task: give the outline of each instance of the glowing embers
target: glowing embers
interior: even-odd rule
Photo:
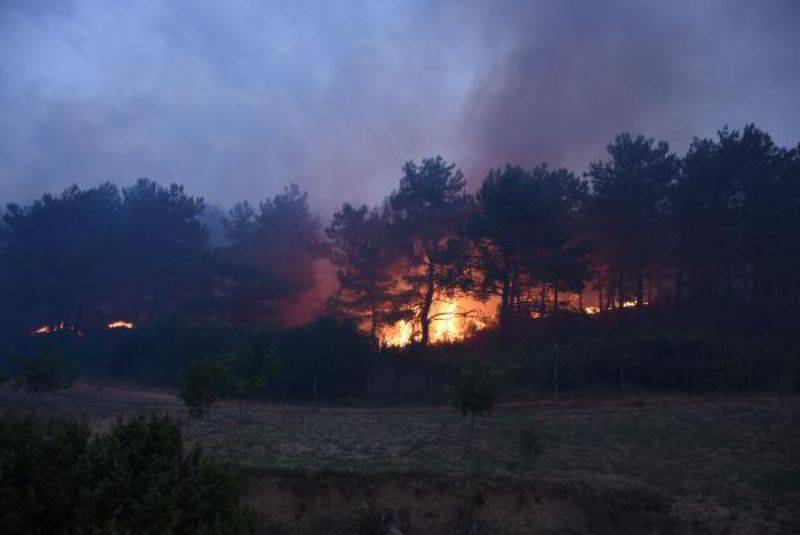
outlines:
[[[33,335],[40,335],[38,336],[64,331],[69,331],[74,333],[81,337],[84,334],[73,326],[68,326],[63,322],[59,322],[51,325],[43,325],[35,329],[30,333]]]
[[[135,326],[133,322],[129,322],[120,320],[109,323],[107,326],[108,329],[128,329],[126,330],[134,329]]]
[[[30,333],[33,335],[46,335],[58,332],[73,332],[79,336],[83,336],[82,332],[73,326],[66,325],[64,322],[60,322],[50,325],[43,325],[36,328]],[[105,327],[110,330],[117,330],[119,329],[130,330],[135,328],[135,323],[127,321],[118,320],[108,323]]]
[[[429,340],[431,344],[463,341],[474,332],[484,329],[490,320],[490,315],[484,312],[492,307],[478,301],[467,298],[448,298],[444,299],[436,299],[432,305],[430,313]],[[421,339],[419,320],[418,315],[412,320],[401,320],[394,324],[383,328],[380,336],[382,343],[388,346],[401,347]]]
[[[589,306],[584,308],[585,313],[590,315],[594,315],[600,313],[600,308],[596,306]],[[625,308],[633,308],[637,306],[637,302],[632,300],[627,300],[629,301],[624,301],[622,307]],[[646,301],[642,302],[642,306],[647,306],[650,304]],[[614,305],[607,307],[607,310],[614,310]]]
[[[48,334],[66,329],[63,321],[53,325],[44,325],[37,328],[31,333],[37,335],[41,335]]]

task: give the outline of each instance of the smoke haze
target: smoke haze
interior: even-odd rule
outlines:
[[[5,41],[0,57],[0,201],[29,201],[45,191],[57,191],[74,182],[86,187],[108,179],[126,184],[143,175],[161,182],[176,181],[213,203],[227,206],[240,199],[272,196],[292,181],[310,190],[313,208],[327,214],[343,201],[376,203],[394,187],[403,161],[438,153],[459,163],[474,183],[491,167],[511,161],[529,165],[542,161],[582,171],[616,133],[627,130],[669,140],[676,150],[683,150],[694,135],[708,136],[727,123],[736,128],[751,120],[774,135],[778,143],[794,145],[800,138],[800,36],[800,3],[789,1],[636,2],[632,1],[440,2],[265,2],[242,0],[219,3],[76,0],[71,2],[7,1],[0,7],[0,31]]]

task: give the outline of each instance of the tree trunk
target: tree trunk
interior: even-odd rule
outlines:
[[[377,309],[374,300],[371,303],[370,317],[371,321],[370,332],[372,340],[379,344],[377,333],[378,322],[377,317]]]
[[[510,277],[507,276],[504,281],[501,295],[500,318],[500,324],[501,332],[505,335],[508,331],[511,303],[511,286]]]
[[[554,314],[558,312],[559,308],[559,300],[558,302],[559,294],[559,290],[557,282],[556,284],[555,282],[554,287],[553,312]]]
[[[501,333],[507,334],[509,325],[512,301],[512,282],[514,278],[514,272],[508,252],[504,251],[503,255],[505,271],[501,295],[500,318],[500,323]]]
[[[605,305],[603,299],[603,285],[602,268],[598,272],[598,302],[597,307],[598,305],[598,313],[602,318],[605,314]]]
[[[636,307],[642,307],[644,303],[644,268],[640,265],[637,270],[637,284]]]
[[[433,261],[428,258],[428,264],[427,285],[425,293],[424,300],[420,316],[421,330],[422,337],[421,342],[423,346],[427,346],[429,343],[430,315],[435,289],[435,269],[436,267]]]

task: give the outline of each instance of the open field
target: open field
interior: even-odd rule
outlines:
[[[451,507],[443,502],[479,495],[481,508],[512,501],[525,511],[548,509],[552,514],[537,524],[556,532],[580,532],[587,524],[570,524],[563,519],[575,518],[575,507],[585,508],[612,493],[622,516],[638,507],[636,500],[651,497],[662,515],[687,524],[672,532],[683,532],[690,523],[697,532],[792,533],[800,526],[794,505],[800,502],[800,399],[758,396],[714,397],[652,396],[523,402],[500,406],[493,416],[479,420],[471,446],[467,442],[467,424],[450,407],[386,408],[323,408],[246,404],[241,413],[235,404],[218,404],[207,419],[187,425],[187,437],[215,454],[242,464],[252,474],[251,495],[256,508],[269,520],[297,520],[307,508],[321,510],[348,499],[348,485],[356,508],[365,501],[360,494],[371,488],[366,501],[380,510],[396,510],[392,505],[403,504],[406,510],[413,507],[413,495],[437,494],[438,498],[423,498],[419,505]],[[5,389],[0,390],[0,406],[7,410],[77,415],[87,417],[97,429],[106,427],[121,415],[160,409],[187,418],[171,393],[113,386],[79,384],[65,392],[37,398]],[[497,508],[489,520],[507,519],[507,531],[524,532],[512,513]],[[320,487],[339,496],[319,497]],[[579,501],[564,501],[570,494],[583,496]],[[525,507],[529,497],[537,506]],[[511,493],[504,502],[496,496]],[[525,497],[532,487],[539,493]]]

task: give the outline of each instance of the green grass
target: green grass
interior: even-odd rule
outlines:
[[[798,519],[793,518],[793,505],[800,497],[800,398],[757,397],[658,397],[640,399],[592,399],[524,403],[501,406],[492,416],[479,419],[472,444],[466,444],[467,422],[449,407],[381,409],[319,408],[246,404],[241,419],[234,403],[215,406],[207,419],[190,422],[186,437],[213,453],[251,468],[346,472],[364,474],[404,472],[523,478],[562,478],[577,480],[632,482],[651,487],[692,505],[723,508],[735,515],[748,515],[787,526]],[[38,408],[47,413],[60,412],[85,415],[98,427],[106,426],[120,415],[160,408],[186,417],[173,398],[157,393],[79,385],[71,391],[38,399],[2,390],[0,405],[17,410]],[[542,450],[535,458],[527,457],[521,443],[523,430],[532,427]]]

